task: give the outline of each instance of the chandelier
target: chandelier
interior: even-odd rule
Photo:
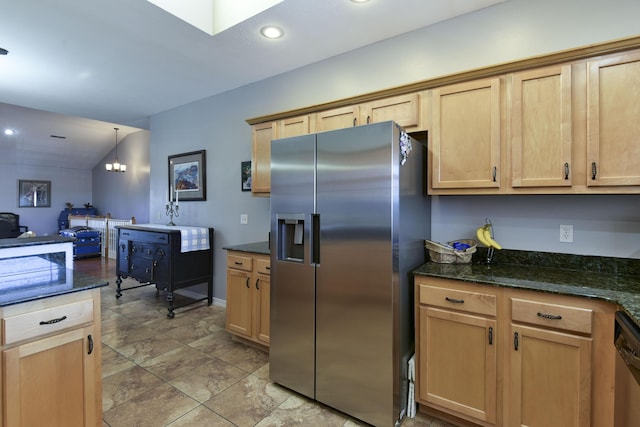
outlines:
[[[114,163],[109,163],[105,164],[106,171],[117,172],[126,172],[126,165],[119,162],[117,151],[118,142],[117,135],[119,128],[114,128],[115,132],[115,158],[113,162]]]

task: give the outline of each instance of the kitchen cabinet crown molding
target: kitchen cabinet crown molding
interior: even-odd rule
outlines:
[[[383,98],[412,93],[441,86],[500,75],[534,68],[587,59],[597,56],[621,52],[633,49],[640,48],[640,36],[633,36],[559,51],[549,54],[530,57],[518,60],[446,75],[383,90],[315,105],[300,108],[247,119],[246,122],[251,125],[302,115],[314,113],[325,110],[373,101]]]

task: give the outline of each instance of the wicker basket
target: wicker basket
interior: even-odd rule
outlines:
[[[438,263],[450,264],[453,263],[465,264],[471,262],[472,256],[476,251],[477,241],[470,239],[460,239],[446,243],[450,246],[457,242],[463,243],[469,245],[470,247],[463,251],[459,251],[436,242],[433,242],[429,240],[425,240],[425,247],[429,250],[429,254],[432,261]]]

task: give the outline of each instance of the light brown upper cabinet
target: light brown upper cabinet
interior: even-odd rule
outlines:
[[[310,122],[308,114],[301,116],[284,119],[279,121],[278,126],[277,138],[285,138],[308,134],[311,133]]]
[[[358,119],[360,114],[360,105],[341,107],[316,113],[316,131],[320,132],[351,127],[359,125]]]
[[[362,105],[360,109],[361,115],[361,119],[359,124],[367,124],[388,121],[392,120],[409,132],[423,129],[420,111],[420,103],[421,93],[412,93],[410,94],[402,95],[376,100]]]
[[[511,87],[511,101],[509,111],[511,118],[510,146],[511,150],[511,186],[515,188],[522,187],[570,187],[572,183],[572,91],[571,81],[572,73],[571,65],[559,65],[512,74]]]
[[[276,138],[276,122],[259,123],[252,126],[252,195],[264,196],[268,196],[270,192],[270,154],[271,140]]]
[[[640,50],[625,53],[615,54],[594,59],[587,62],[588,81],[587,94],[588,101],[587,118],[587,187],[603,187],[636,186],[640,184]]]
[[[431,165],[429,194],[453,194],[452,189],[474,191],[459,191],[458,194],[476,193],[478,189],[488,189],[497,194],[500,189],[501,163],[501,77],[496,77],[437,88],[433,90],[430,147]]]

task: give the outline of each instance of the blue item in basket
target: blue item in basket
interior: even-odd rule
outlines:
[[[451,246],[456,250],[459,251],[464,251],[472,246],[469,245],[464,243],[458,242],[453,242]]]

